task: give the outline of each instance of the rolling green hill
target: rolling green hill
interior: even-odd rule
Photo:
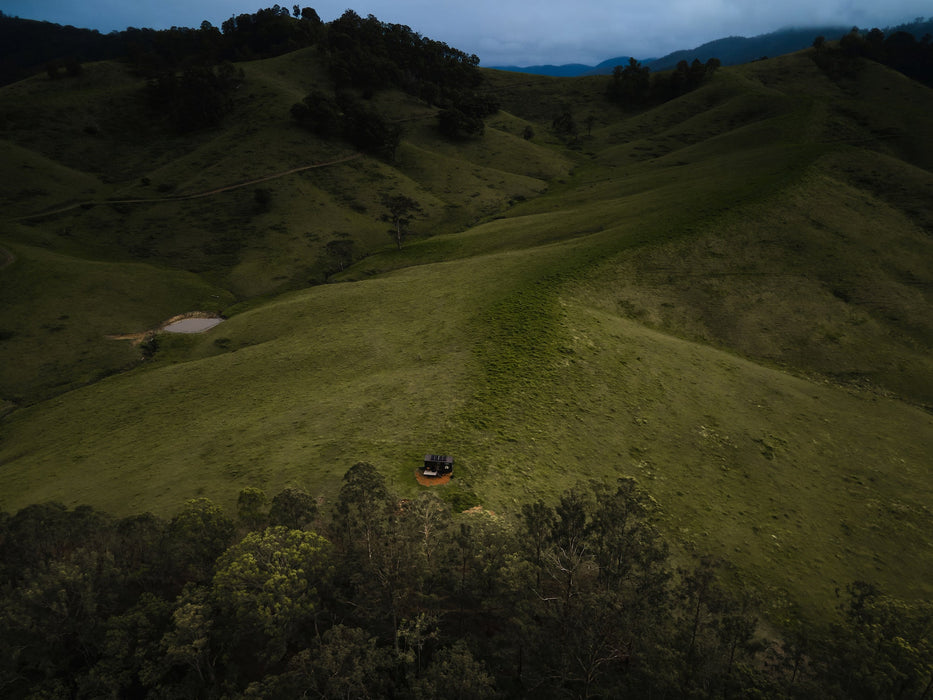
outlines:
[[[172,137],[145,118],[136,80],[118,63],[91,64],[73,81],[34,78],[0,89],[4,219],[0,227],[0,369],[0,506],[8,512],[44,500],[92,504],[115,513],[169,512],[199,494],[229,506],[246,485],[274,491],[297,484],[328,501],[349,465],[369,460],[405,495],[419,491],[413,472],[425,451],[454,454],[457,478],[439,491],[450,503],[512,513],[531,498],[551,498],[580,480],[633,476],[660,502],[668,530],[691,549],[723,557],[764,593],[772,620],[798,613],[827,616],[836,589],[855,579],[870,579],[895,594],[916,599],[933,594],[933,415],[933,238],[932,91],[868,61],[851,77],[832,79],[804,53],[720,70],[698,90],[651,109],[624,110],[604,99],[605,77],[561,79],[487,71],[483,88],[503,105],[480,138],[452,144],[439,136],[432,107],[403,93],[377,92],[371,103],[405,129],[394,162],[359,156],[344,142],[314,136],[292,124],[287,110],[324,79],[313,48],[246,64],[233,111],[216,130]],[[153,358],[108,334],[145,332],[175,314],[221,310],[230,318],[203,336],[161,336]],[[396,193],[415,199],[423,209],[401,251],[388,236],[382,197]],[[552,118],[569,110],[581,130],[570,143],[552,133]],[[342,270],[327,251],[332,240],[352,240],[355,262]]]

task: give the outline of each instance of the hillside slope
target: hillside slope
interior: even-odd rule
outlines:
[[[486,88],[503,102],[482,139],[458,147],[439,140],[425,105],[398,95],[377,95],[380,107],[407,122],[395,164],[367,158],[269,181],[273,206],[257,212],[250,187],[191,202],[104,206],[4,226],[0,239],[18,258],[0,272],[0,284],[13,285],[41,245],[63,255],[103,259],[122,271],[143,255],[151,271],[187,305],[207,292],[247,301],[228,310],[230,319],[201,337],[164,337],[152,362],[13,412],[0,423],[0,491],[5,510],[47,499],[93,504],[118,513],[173,510],[184,498],[203,494],[229,506],[244,485],[276,490],[297,483],[327,499],[350,464],[370,460],[404,493],[416,493],[413,471],[424,452],[449,452],[457,458],[456,478],[440,492],[452,503],[512,511],[531,498],[549,498],[580,480],[635,475],[662,505],[670,531],[695,549],[725,558],[768,595],[771,615],[827,614],[835,588],[862,577],[906,597],[930,596],[933,577],[930,459],[933,454],[931,335],[931,155],[927,120],[933,92],[868,62],[854,77],[835,82],[802,54],[723,70],[699,90],[646,112],[622,112],[605,101],[603,78],[558,79],[489,72]],[[68,124],[30,132],[6,100],[4,136],[23,158],[53,160],[49,182],[74,172],[73,201],[172,185],[172,192],[194,192],[347,154],[341,143],[318,141],[293,128],[281,111],[305,91],[314,57],[300,52],[244,66],[248,96],[221,131],[131,147],[120,165],[88,157],[85,170]],[[423,235],[397,251],[386,236],[378,195],[393,191],[417,198],[426,211],[414,229]],[[343,231],[370,255],[329,279],[343,283],[306,287],[322,245]],[[579,121],[593,115],[591,134],[564,145],[548,129],[554,115],[569,108]],[[89,306],[126,296],[105,283],[83,292]],[[20,193],[17,212],[42,210],[52,197]],[[150,323],[124,309],[113,317],[135,330]],[[34,304],[26,292],[9,292],[19,315]],[[43,353],[40,342],[11,349],[4,362],[28,352]],[[42,93],[48,87],[32,80],[11,88]]]

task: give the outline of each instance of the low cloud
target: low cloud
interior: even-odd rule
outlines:
[[[383,21],[407,25],[417,32],[479,56],[483,65],[528,65],[544,63],[594,63],[623,54],[648,59],[731,35],[754,36],[790,26],[801,27],[825,25],[883,27],[930,14],[929,0],[851,0],[758,2],[754,0],[669,0],[662,7],[642,0],[580,0],[574,4],[561,0],[475,0],[469,3],[448,4],[429,0],[329,0],[323,3],[310,3],[327,22],[341,15],[349,7],[362,16],[372,14]],[[109,31],[129,26],[163,28],[174,25],[196,27],[205,19],[218,26],[231,15],[256,11],[265,4],[256,0],[162,0],[158,3],[140,3],[115,0],[5,0],[3,13]]]

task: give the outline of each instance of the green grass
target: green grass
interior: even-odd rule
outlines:
[[[15,255],[15,261],[0,272],[0,296],[6,301],[0,308],[0,397],[18,403],[31,403],[95,381],[136,364],[140,358],[140,350],[126,341],[108,339],[106,335],[136,333],[156,328],[173,315],[190,311],[220,311],[233,300],[228,291],[207,284],[193,274],[159,269],[146,264],[101,262],[64,255],[39,248],[0,241]]]
[[[933,456],[933,387],[930,257],[929,153],[917,144],[931,97],[879,67],[868,66],[854,83],[834,84],[804,54],[722,70],[702,89],[654,109],[625,111],[603,100],[604,79],[564,80],[490,72],[488,88],[501,97],[504,111],[490,119],[483,139],[454,146],[438,138],[430,110],[410,97],[381,93],[374,101],[406,126],[395,163],[366,159],[266,182],[273,201],[268,211],[257,211],[251,187],[191,202],[97,208],[5,228],[2,243],[18,256],[0,275],[12,336],[0,344],[8,384],[39,396],[60,382],[71,391],[8,414],[0,425],[0,505],[9,511],[45,499],[91,504],[122,514],[147,510],[170,514],[187,498],[203,494],[231,508],[241,488],[299,485],[329,501],[352,463],[372,461],[405,496],[418,492],[413,473],[424,452],[450,452],[457,460],[455,480],[439,492],[451,503],[513,513],[530,498],[551,499],[580,480],[634,476],[663,507],[665,528],[684,546],[725,558],[761,592],[770,619],[830,615],[837,587],[864,578],[905,597],[930,597],[933,577],[930,461]],[[142,169],[147,146],[127,157],[123,170],[101,168],[103,150],[78,171],[65,126],[47,122],[34,138],[8,128],[3,147],[30,178],[27,192],[10,203],[19,213],[92,193],[192,192],[343,155],[347,146],[310,137],[289,124],[286,108],[319,79],[311,52],[246,65],[247,95],[225,127],[191,140],[160,136],[165,154]],[[135,330],[202,303],[215,293],[229,309],[230,320],[197,337],[163,337],[154,360],[77,389],[81,384],[133,360],[125,346],[101,343],[102,329]],[[411,195],[425,208],[403,250],[395,250],[381,218],[383,194]],[[365,257],[323,286],[325,244],[348,235]],[[570,105],[579,121],[593,114],[594,131],[568,148],[549,131],[552,115]],[[69,100],[35,79],[15,88],[43,105]],[[69,322],[53,333],[41,325],[64,314]],[[886,100],[901,107],[890,114],[876,107]]]

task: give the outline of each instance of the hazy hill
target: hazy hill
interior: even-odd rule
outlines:
[[[790,28],[752,37],[733,36],[711,41],[694,48],[676,51],[659,58],[638,58],[640,62],[654,71],[668,70],[676,66],[679,61],[685,60],[689,63],[696,59],[704,63],[711,58],[719,58],[723,65],[735,65],[752,61],[764,57],[774,57],[801,50],[810,46],[816,36],[824,35],[827,39],[837,39],[850,30],[851,26],[826,26],[800,29]],[[595,66],[576,64],[521,67],[496,67],[505,70],[563,77],[590,75],[610,75],[615,67],[629,63],[629,56],[618,56],[601,62]]]
[[[537,65],[521,67],[519,66],[492,66],[493,69],[514,72],[526,73],[536,75],[546,75],[556,77],[573,77],[586,74],[593,70],[590,65],[576,64],[548,65]]]
[[[640,63],[654,71],[671,70],[681,61],[691,62],[697,59],[702,63],[716,57],[725,65],[736,65],[768,57],[777,57],[810,47],[816,37],[822,36],[829,40],[837,40],[851,30],[851,26],[828,25],[803,28],[788,28],[753,37],[731,36],[711,41],[694,48],[675,51],[660,58],[639,58]],[[586,75],[610,75],[615,67],[627,65],[630,56],[618,56],[601,62],[594,67],[579,64],[496,67],[502,70],[563,77],[570,77]],[[919,40],[930,33],[933,25],[930,21],[920,20],[884,29],[885,34],[904,32],[911,34]]]
[[[866,578],[910,599],[930,598],[933,575],[930,460],[933,453],[933,271],[933,148],[929,121],[933,92],[878,64],[854,58],[845,71],[823,71],[809,51],[718,71],[697,89],[651,109],[607,103],[605,77],[562,79],[485,70],[481,92],[502,104],[481,135],[452,142],[438,130],[437,106],[394,88],[358,98],[404,130],[393,159],[362,154],[345,140],[300,129],[289,112],[314,87],[332,87],[320,51],[311,48],[246,63],[228,115],[215,127],[178,136],[146,115],[142,80],[121,63],[93,63],[69,81],[37,76],[0,89],[3,218],[0,239],[0,396],[9,412],[0,423],[0,506],[8,511],[48,499],[93,504],[117,513],[167,512],[197,494],[231,507],[242,487],[301,485],[328,504],[349,464],[369,460],[403,496],[420,492],[413,471],[425,451],[456,455],[456,479],[438,491],[448,502],[512,513],[534,498],[549,499],[580,480],[634,476],[661,505],[665,527],[691,550],[719,556],[762,593],[764,612],[774,620],[830,615],[836,588]],[[229,319],[203,336],[161,336],[145,350],[107,335],[146,332],[175,314],[220,311]],[[400,195],[416,200],[421,209],[401,250],[390,237],[385,198]]]
[[[809,47],[817,36],[823,36],[828,40],[835,40],[850,31],[851,27],[833,25],[802,28],[790,28],[752,37],[733,36],[712,41],[692,49],[677,51],[646,63],[653,70],[659,71],[673,68],[683,59],[689,63],[696,59],[703,62],[715,57],[720,59],[724,65],[735,65],[749,62],[765,57],[777,57]]]

